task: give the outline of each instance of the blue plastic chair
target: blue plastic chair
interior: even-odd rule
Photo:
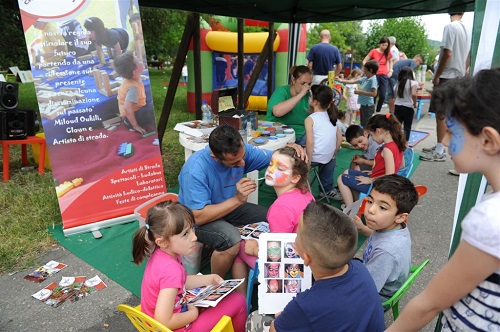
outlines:
[[[414,151],[412,148],[407,148],[404,152],[404,156],[405,166],[402,168],[400,168],[397,174],[408,178],[411,172],[413,167]]]
[[[257,282],[259,273],[259,269],[258,267],[259,261],[257,258],[254,268],[249,270],[248,280],[247,287],[246,303],[247,305],[247,313],[249,314],[251,309],[252,295],[255,282]]]

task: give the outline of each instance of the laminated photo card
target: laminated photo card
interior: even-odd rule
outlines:
[[[295,245],[296,233],[262,233],[259,238],[259,268],[258,305],[260,314],[274,314],[283,310],[287,303],[299,292],[309,289],[312,285],[312,273],[309,267],[305,266],[303,261],[298,254]]]
[[[64,303],[67,300],[77,295],[85,281],[86,277],[84,276],[80,276],[76,277],[62,277],[60,284],[52,283],[50,284],[38,292],[32,295],[34,298],[54,307],[57,307]]]
[[[53,261],[49,261],[49,262],[40,267],[28,275],[24,277],[24,279],[38,283],[40,283],[61,270],[67,266],[67,265],[59,262]]]
[[[269,226],[267,222],[256,222],[258,223],[249,224],[238,228],[239,231],[242,239],[246,240],[249,239],[255,239],[257,240],[262,233],[268,233],[269,231]]]
[[[236,289],[245,279],[229,279],[231,280],[226,280],[219,284],[215,285],[215,284],[188,290],[186,290],[183,296],[183,301],[182,305],[187,304],[192,304],[199,307],[213,307],[217,305],[220,301],[230,293]]]

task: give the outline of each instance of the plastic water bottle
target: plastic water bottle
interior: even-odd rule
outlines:
[[[213,114],[211,108],[204,99],[202,102],[201,110],[202,112],[202,122],[207,125],[209,125],[213,124]]]
[[[250,140],[251,138],[251,122],[248,118],[246,125],[246,132],[247,140]]]

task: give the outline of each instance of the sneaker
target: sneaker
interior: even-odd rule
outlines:
[[[347,207],[345,203],[341,204],[341,209],[342,211],[345,210],[346,206]]]
[[[454,169],[452,169],[448,171],[448,173],[455,176],[459,176],[460,174],[459,172]]]
[[[447,158],[447,154],[445,153],[441,154],[434,152],[432,152],[427,154],[423,154],[420,156],[420,160],[425,161],[429,161],[442,162],[446,161]]]
[[[436,146],[434,146],[430,148],[423,148],[422,151],[424,153],[429,153],[433,152],[436,148]]]
[[[342,199],[340,192],[336,189],[335,188],[330,191],[326,193],[326,196],[328,196],[328,198],[338,201],[341,201]],[[324,195],[321,191],[320,193],[320,197],[325,197],[325,193]]]

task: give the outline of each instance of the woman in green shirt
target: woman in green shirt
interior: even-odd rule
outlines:
[[[310,90],[312,82],[312,71],[306,66],[293,66],[290,70],[292,77],[290,85],[281,86],[274,91],[268,103],[266,118],[269,121],[280,122],[293,128],[296,136],[296,143],[303,146],[305,145],[305,132],[304,121],[308,115]]]

